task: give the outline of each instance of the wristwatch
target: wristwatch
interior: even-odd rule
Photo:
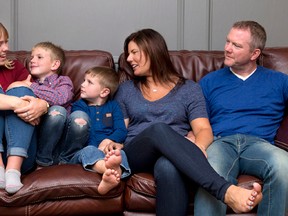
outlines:
[[[44,113],[44,114],[48,113],[49,108],[50,106],[48,102],[46,101],[45,100],[47,109]]]

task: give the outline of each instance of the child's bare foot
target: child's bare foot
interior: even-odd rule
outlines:
[[[103,195],[105,194],[118,185],[120,181],[120,176],[118,172],[113,169],[107,169],[103,174],[102,179],[98,187],[98,192]]]
[[[115,150],[109,151],[106,155],[104,159],[105,161],[105,167],[108,169],[113,169],[117,171],[121,176],[122,172],[120,165],[122,160],[121,153],[119,149],[117,149]]]
[[[239,187],[233,185],[228,188],[225,195],[225,203],[231,207],[235,213],[249,212],[250,211],[262,200],[262,196],[261,187],[258,183],[253,183],[253,189],[251,190],[246,189]]]

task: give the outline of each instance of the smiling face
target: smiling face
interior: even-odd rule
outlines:
[[[7,62],[7,58],[6,54],[9,49],[8,44],[8,39],[6,35],[4,34],[3,30],[0,29],[0,66],[6,65],[5,64],[6,60]]]
[[[32,51],[31,55],[30,64],[30,70],[32,75],[36,77],[42,81],[48,76],[52,75],[57,68],[58,68],[57,64],[57,60],[53,60],[51,56],[51,52],[49,49],[45,49],[41,47],[35,47]]]
[[[128,53],[127,62],[132,66],[134,73],[134,75],[139,76],[151,76],[150,65],[150,60],[140,48],[134,41],[130,41],[128,45]]]

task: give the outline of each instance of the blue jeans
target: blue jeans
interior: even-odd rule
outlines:
[[[58,148],[57,146],[57,150],[59,153],[59,163],[67,163],[71,160],[75,153],[79,151],[83,148],[85,147],[89,137],[90,127],[90,121],[89,117],[86,112],[80,111],[75,111],[71,113],[71,114],[68,118],[66,124],[63,136],[63,139],[61,140],[61,144]],[[85,123],[87,124],[81,125],[75,122],[76,118],[77,119],[82,119],[87,122]]]
[[[88,171],[92,171],[92,169],[90,167],[100,160],[104,160],[105,156],[105,153],[97,148],[98,147],[94,146],[88,145],[90,146],[87,146],[77,152],[76,153],[69,162],[69,163],[74,164],[82,164],[83,168]],[[122,161],[120,165],[121,169],[122,167],[122,172],[121,179],[122,179],[130,175],[131,174],[131,170],[130,170],[125,152],[121,150]]]
[[[237,183],[237,177],[241,174],[245,174],[255,176],[263,180],[263,200],[259,203],[257,215],[272,215],[284,215],[288,213],[288,186],[287,182],[288,176],[288,153],[281,149],[262,139],[253,136],[249,136],[240,134],[236,134],[231,136],[216,138],[207,150],[209,162],[214,169],[227,180],[235,184]],[[226,206],[205,192],[200,188],[195,197],[195,215],[203,216],[208,215],[226,215]],[[205,203],[205,208],[203,208],[203,203]]]
[[[11,155],[20,156],[25,158],[21,168],[21,172],[24,173],[32,169],[35,165],[35,161],[37,142],[36,138],[35,127],[30,124],[25,122],[21,119],[11,110],[0,111],[1,118],[0,116],[0,152],[4,152],[7,156],[7,157]],[[11,95],[19,97],[27,95],[34,96],[34,94],[32,90],[28,88],[24,87],[14,87],[16,88],[9,89],[6,93],[7,95]],[[6,162],[6,157],[2,157],[5,164]],[[0,93],[4,93],[1,88]],[[3,135],[5,131],[5,136]]]
[[[54,160],[58,156],[53,154],[56,147],[59,143],[64,130],[67,115],[67,111],[64,107],[55,105],[55,106],[50,107],[47,114],[46,114],[41,118],[41,122],[37,129],[38,129],[38,147],[36,161],[38,165],[45,166],[49,166],[54,164],[58,162]]]

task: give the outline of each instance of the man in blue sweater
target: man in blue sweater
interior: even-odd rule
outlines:
[[[238,174],[247,174],[255,176],[263,180],[263,199],[258,208],[258,215],[279,215],[283,216],[288,214],[288,185],[287,181],[288,177],[288,153],[274,145],[273,141],[279,126],[283,118],[285,109],[288,103],[288,77],[286,74],[268,69],[257,65],[257,60],[265,46],[266,40],[266,33],[264,28],[256,22],[252,21],[242,21],[234,23],[228,35],[225,46],[225,58],[224,62],[227,67],[221,69],[211,73],[204,77],[200,82],[207,104],[207,108],[214,135],[214,142],[207,148],[208,161],[217,172],[226,179],[236,184]],[[203,190],[199,189],[195,198],[195,215],[207,216],[214,215],[226,215],[226,206]],[[202,207],[205,202],[205,208]]]

